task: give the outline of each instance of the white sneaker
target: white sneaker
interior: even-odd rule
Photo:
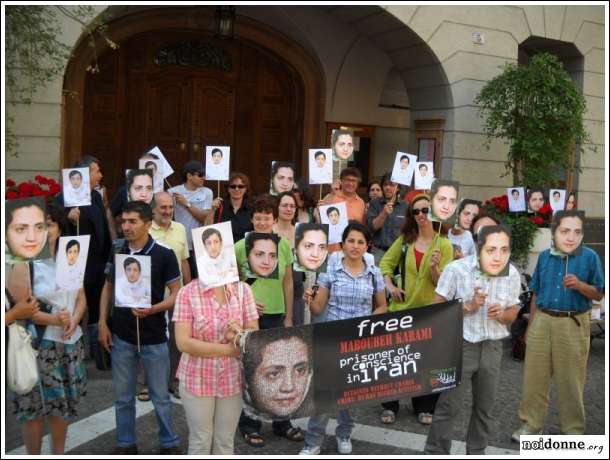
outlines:
[[[337,449],[338,453],[343,454],[351,454],[352,452],[352,445],[350,437],[346,438],[337,437]]]
[[[305,444],[304,446],[299,453],[299,455],[320,455],[321,450],[321,446],[312,446]]]
[[[542,434],[542,430],[532,430],[527,424],[523,424],[521,427],[512,434],[511,439],[515,442],[519,443],[520,441],[520,436],[525,435],[535,435]]]

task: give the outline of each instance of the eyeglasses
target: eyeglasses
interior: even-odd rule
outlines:
[[[229,185],[229,188],[234,190],[237,189],[245,189],[246,187],[246,185],[242,185],[232,184],[233,185]]]
[[[429,210],[429,207],[423,207],[425,208],[417,209],[413,209],[412,211],[412,215],[415,216],[419,215],[420,213],[427,214],[428,214]]]

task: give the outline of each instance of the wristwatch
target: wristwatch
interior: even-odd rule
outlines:
[[[186,207],[189,208],[191,207],[191,203],[187,201]]]

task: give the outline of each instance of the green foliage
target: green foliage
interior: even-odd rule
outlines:
[[[506,166],[507,174],[513,173],[516,185],[525,183],[529,186],[552,187],[557,185],[562,170],[570,171],[575,169],[571,161],[572,154],[577,147],[582,151],[580,144],[589,141],[589,136],[584,127],[583,116],[586,109],[586,102],[557,57],[548,53],[534,55],[528,66],[507,65],[502,73],[487,83],[475,100],[480,107],[480,114],[485,119],[484,124],[488,148],[492,138],[503,138],[509,146],[509,151]]]
[[[6,5],[5,10],[5,79],[6,101],[11,104],[30,104],[35,93],[51,82],[61,77],[70,56],[70,47],[61,41],[61,18],[67,18],[80,24],[94,46],[94,35],[102,35],[112,48],[117,48],[116,44],[106,38],[104,32],[104,16],[93,19],[96,13],[92,6],[80,6]],[[7,115],[5,128],[6,140],[5,148],[7,153],[17,155],[18,146],[12,129],[14,118]]]
[[[525,270],[528,263],[528,258],[537,232],[539,228],[538,225],[524,216],[514,214],[497,212],[496,206],[490,204],[484,204],[488,214],[498,219],[503,224],[510,228],[511,232],[511,261],[520,269]]]

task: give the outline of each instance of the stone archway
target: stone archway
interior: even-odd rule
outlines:
[[[298,121],[299,128],[291,144],[292,156],[305,171],[303,146],[319,144],[324,138],[323,114],[324,110],[324,77],[319,62],[293,40],[261,23],[238,15],[235,22],[235,43],[243,44],[244,49],[253,50],[268,63],[270,69],[282,67],[294,76],[292,85],[297,95],[291,109],[293,118]],[[91,104],[87,97],[89,75],[84,70],[94,59],[94,49],[82,38],[76,47],[65,74],[62,119],[62,166],[71,164],[84,153],[94,153],[85,149],[93,144],[85,131],[91,126],[88,108]],[[177,7],[144,9],[136,7],[132,10],[122,11],[108,24],[107,34],[120,45],[129,43],[134,37],[174,31],[213,39],[214,21],[213,8],[191,7]],[[108,48],[98,42],[97,51],[100,60],[116,51],[100,51]],[[125,66],[125,58],[117,60],[118,71],[122,71],[121,66]],[[126,155],[125,151],[112,152],[121,162],[121,155]],[[246,171],[255,176],[261,175],[261,171]],[[179,170],[182,165],[177,163],[173,168]],[[257,158],[253,158],[253,164],[257,164]],[[119,120],[114,123],[127,123]],[[261,143],[265,140],[255,139]],[[115,178],[115,183],[121,179]]]

